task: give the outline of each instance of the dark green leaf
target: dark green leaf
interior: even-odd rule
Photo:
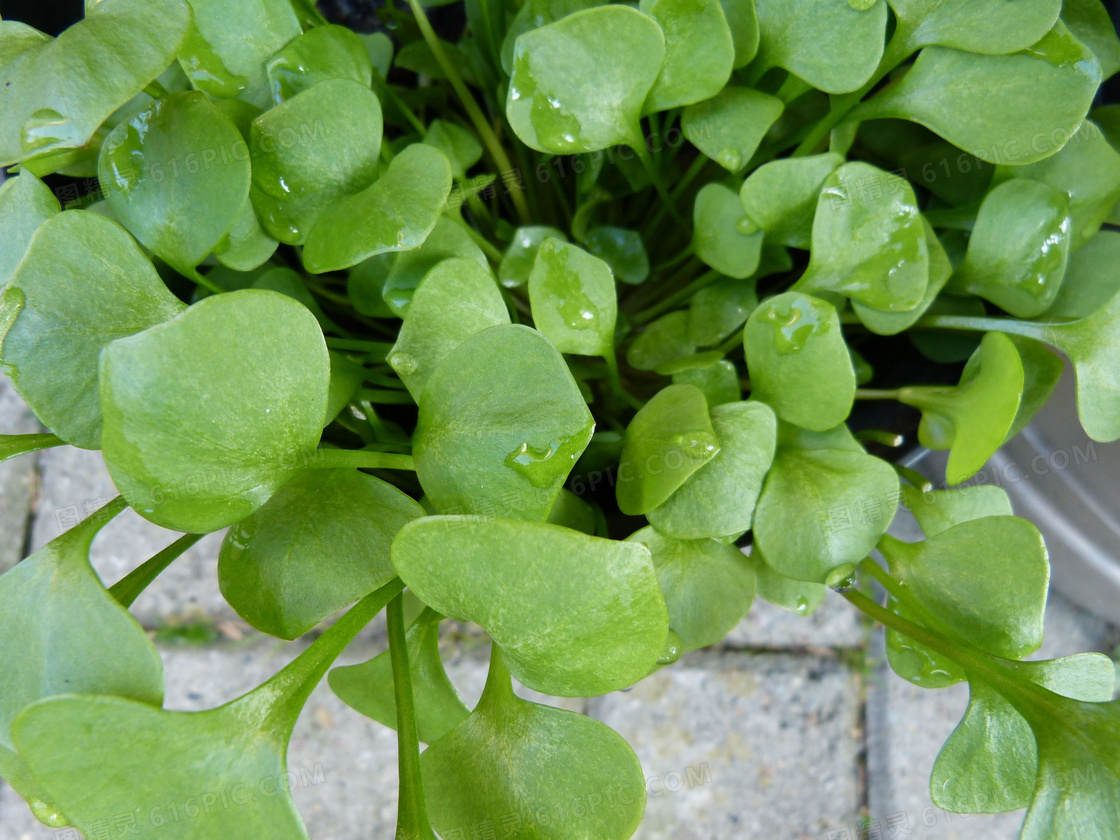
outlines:
[[[809,250],[814,218],[823,185],[827,177],[844,162],[842,156],[832,153],[809,157],[790,158],[769,162],[755,170],[745,181],[740,191],[740,199],[747,216],[766,233],[767,240],[789,246]]]
[[[342,26],[326,25],[313,28],[291,41],[271,57],[266,65],[273,101],[280,103],[321,82],[333,79],[348,79],[369,87],[372,76],[372,64],[365,45],[357,34]]]
[[[628,349],[626,354],[627,362],[633,367],[640,370],[654,370],[666,363],[695,353],[696,349],[690,338],[690,317],[688,311],[678,311],[662,316],[648,325]]]
[[[722,342],[743,325],[758,305],[757,283],[754,279],[738,280],[731,278],[722,278],[693,294],[689,307],[688,340],[698,346],[710,346]]]
[[[607,263],[610,267],[616,279],[623,283],[634,285],[644,282],[650,274],[649,259],[641,236],[637,231],[611,226],[597,226],[589,229],[581,242],[587,250]]]
[[[550,237],[540,244],[528,284],[534,324],[563,353],[612,357],[614,352],[614,334],[617,315],[617,302],[614,278],[607,263],[576,246]]]
[[[734,47],[730,30],[719,0],[641,0],[640,10],[658,22],[664,34],[665,56],[659,74],[642,107],[642,111],[647,114],[696,103],[714,96],[726,85],[731,73],[734,57]]]
[[[711,98],[686,108],[681,117],[681,125],[686,138],[706,155],[731,172],[739,172],[752,157],[769,130],[782,113],[784,105],[779,98],[748,88],[728,85]]]
[[[709,366],[692,368],[671,374],[674,384],[689,384],[698,387],[704,394],[711,409],[726,403],[738,402],[742,398],[738,372],[732,363],[722,359]]]
[[[538,248],[544,240],[551,237],[561,241],[566,241],[565,233],[557,228],[546,226],[522,226],[515,230],[512,239],[503,256],[498,269],[498,277],[504,287],[515,288],[527,283],[535,261]]]

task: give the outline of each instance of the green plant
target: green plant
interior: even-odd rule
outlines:
[[[418,0],[380,12],[392,37],[330,26],[306,0],[86,0],[87,17],[55,40],[13,20],[0,22],[0,163],[20,174],[0,186],[0,361],[11,382],[51,433],[5,437],[4,458],[63,444],[101,450],[122,497],[0,577],[0,773],[49,825],[81,825],[122,812],[137,813],[141,837],[306,837],[289,796],[211,813],[190,805],[200,792],[284,771],[287,741],[305,699],[355,633],[385,608],[390,651],[328,678],[343,701],[400,733],[400,840],[521,814],[514,837],[629,838],[643,816],[644,784],[636,757],[619,736],[594,720],[517,698],[510,678],[552,696],[585,696],[617,690],[726,635],[757,595],[805,615],[833,588],[886,628],[889,663],[902,678],[932,688],[968,680],[972,704],[933,767],[933,802],[959,813],[1028,809],[1022,838],[1111,838],[1120,822],[1120,715],[1112,661],[1096,654],[1026,663],[1040,644],[1050,569],[1042,539],[997,487],[957,490],[1049,397],[1067,355],[1076,370],[1080,419],[1096,440],[1120,438],[1120,234],[1104,229],[1120,199],[1120,111],[1090,107],[1101,81],[1120,69],[1120,41],[1097,0],[650,0],[637,7],[586,0],[465,0],[466,30],[437,36]],[[161,660],[126,608],[200,534],[230,527],[217,566],[224,597],[254,628],[290,640],[355,604],[286,669],[234,703],[197,715],[162,710]],[[96,530],[126,507],[185,536],[106,590],[87,562]],[[945,490],[880,456],[900,442],[888,429],[848,430],[856,400],[893,400],[921,411],[920,442],[950,452]],[[444,674],[436,642],[443,617],[477,622],[494,641],[486,692],[471,711]],[[41,177],[99,177],[104,200],[62,208]],[[928,537],[911,545],[884,534],[901,500]],[[1091,783],[1059,788],[1046,780],[1090,765]],[[929,383],[914,347],[952,372]],[[897,355],[909,360],[903,378],[874,372]],[[190,820],[162,810],[182,801]]]

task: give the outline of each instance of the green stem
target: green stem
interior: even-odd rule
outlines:
[[[997,331],[1036,339],[1051,343],[1048,339],[1048,324],[1020,321],[1012,319],[981,316],[943,315],[934,315],[921,318],[914,324],[915,327],[985,332],[990,331]]]
[[[915,470],[901,465],[893,465],[896,472],[910,484],[920,491],[924,493],[932,491],[934,486],[930,480]]]
[[[738,348],[742,348],[744,339],[744,329],[739,329],[722,344],[716,350],[724,355]]]
[[[397,720],[399,787],[396,840],[436,840],[428,818],[419,762],[420,758],[416,716],[403,612],[403,597],[398,594],[387,606],[387,627]]]
[[[653,157],[647,148],[643,137],[637,145],[632,147],[637,154],[650,179],[655,190],[673,218],[677,221],[683,223],[684,221],[677,209],[674,200],[668,191],[654,163]]]
[[[899,399],[900,389],[889,390],[856,388],[855,395],[857,399],[880,400],[895,400]]]
[[[470,237],[486,255],[490,260],[496,264],[501,262],[503,256],[502,252],[481,234],[469,225],[464,225],[467,232]]]
[[[316,452],[316,456],[308,466],[308,469],[340,468],[381,469],[415,471],[413,456],[363,450],[333,449],[321,449]]]
[[[720,279],[722,275],[717,271],[709,270],[679,290],[648,309],[636,313],[631,319],[632,325],[639,326],[669,310],[701,289]]]
[[[162,99],[169,96],[168,90],[156,78],[144,86],[143,91],[154,99]]]
[[[394,345],[388,342],[378,342],[356,339],[345,339],[328,337],[326,341],[328,348],[338,350],[381,354],[381,361],[389,353]]]
[[[810,85],[791,72],[784,81],[775,96],[787,105],[812,89]]]
[[[488,152],[500,171],[500,175],[510,195],[522,225],[530,224],[531,218],[527,203],[515,171],[502,145],[478,104],[444,50],[442,45],[433,29],[419,0],[408,1],[422,35],[462,104]]]
[[[135,569],[107,590],[123,607],[129,607],[135,600],[171,563],[202,538],[203,534],[185,534]]]
[[[611,390],[615,397],[635,409],[640,410],[645,404],[627,391],[621,381],[615,347],[612,346],[609,352],[603,356],[606,363]]]
[[[195,267],[191,267],[180,271],[183,275],[205,288],[214,293],[219,294],[226,292],[225,289],[202,275]]]
[[[868,429],[855,433],[856,440],[865,440],[877,443],[884,446],[895,448],[902,445],[904,438],[902,435],[881,430]]]
[[[890,576],[888,572],[871,558],[867,557],[859,563],[859,568],[869,574],[885,591],[896,599],[907,604],[912,604],[909,594]]]

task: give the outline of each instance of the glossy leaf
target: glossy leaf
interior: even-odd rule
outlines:
[[[250,148],[252,167],[252,202],[264,229],[273,237],[286,244],[303,244],[314,224],[333,202],[361,193],[377,178],[383,114],[376,95],[367,87],[349,80],[328,80],[261,114],[252,124]]]
[[[1050,398],[1065,368],[1064,361],[1044,344],[1036,340],[1019,336],[1009,336],[1018,351],[1024,374],[1023,395],[1013,423],[1007,435],[1007,440],[1013,438],[1023,429]]]
[[[598,840],[627,840],[639,826],[646,801],[645,783],[638,759],[624,740],[604,724],[583,715],[525,701],[514,695],[503,662],[509,659],[505,652],[491,654],[491,669],[482,698],[470,717],[422,754],[420,763],[433,824],[443,837],[453,837],[473,826],[499,826],[513,814],[521,816],[519,835],[540,840],[578,840],[592,836]],[[557,813],[565,815],[563,820],[553,819]]]
[[[851,116],[863,120],[889,118],[906,119],[922,124],[963,150],[991,163],[1028,164],[1057,152],[1067,142],[1087,114],[1101,77],[1099,61],[1059,21],[1045,37],[1024,51],[1008,55],[984,56],[943,47],[927,47],[900,81],[860,105]]]
[[[891,312],[879,310],[856,301],[852,301],[852,309],[863,324],[872,332],[882,335],[895,335],[908,329],[932,307],[953,273],[953,267],[945,248],[927,220],[923,218],[923,226],[925,231],[929,270],[928,279],[924,296],[919,304],[911,310]]]
[[[218,577],[224,599],[252,626],[278,638],[295,639],[340,609],[388,583],[397,575],[390,561],[390,544],[404,523],[424,515],[420,505],[388,483],[353,469],[314,470],[297,476],[278,490],[262,507],[227,531],[219,556]]]
[[[737,280],[730,278],[722,278],[693,294],[688,313],[688,339],[697,346],[708,346],[720,343],[742,326],[759,304],[756,283],[753,279]]]
[[[780,99],[753,89],[728,85],[711,98],[686,108],[681,117],[682,130],[690,142],[728,171],[739,172],[750,160],[771,127],[781,115],[784,106]]]
[[[760,42],[755,64],[765,68],[782,67],[819,89],[832,94],[853,91],[861,87],[873,74],[883,54],[887,19],[887,5],[885,0],[857,4],[842,0],[755,0],[760,32]]]
[[[515,230],[509,245],[504,253],[498,268],[498,277],[502,285],[508,288],[515,288],[527,283],[535,261],[538,250],[542,242],[549,237],[565,242],[567,238],[562,231],[555,227],[531,225],[519,227]]]
[[[825,431],[844,421],[854,404],[856,382],[851,357],[841,332],[838,314],[831,304],[823,300],[795,292],[787,292],[767,300],[752,313],[744,331],[744,344],[753,397],[769,405],[783,420],[814,431]]]
[[[693,249],[697,257],[710,267],[731,278],[742,279],[752,275],[759,265],[763,236],[745,216],[739,199],[734,191],[718,183],[711,183],[704,186],[696,196],[693,217]]]
[[[99,399],[98,355],[109,343],[170,319],[184,307],[167,289],[137,245],[118,225],[88,211],[67,211],[44,222],[33,237],[26,254],[0,297],[0,363],[16,390],[46,426],[68,443],[93,450],[101,445],[102,412]]]
[[[815,612],[824,599],[826,588],[823,584],[796,580],[780,574],[769,565],[756,545],[751,547],[750,552],[744,555],[755,571],[758,591],[758,596],[770,603],[802,616],[807,616]]]
[[[279,243],[264,231],[256,215],[248,193],[242,206],[229,229],[212,249],[215,258],[223,265],[237,271],[251,271],[266,263],[277,250]]]
[[[619,507],[627,515],[644,515],[660,506],[698,470],[713,459],[720,450],[720,443],[713,428],[706,401],[702,392],[694,386],[674,384],[663,388],[640,409],[626,429],[619,463],[616,495]]]
[[[43,222],[60,212],[59,202],[52,191],[31,173],[22,173],[20,177],[11,178],[0,184],[0,290],[5,286],[26,252],[32,237]]]
[[[399,254],[384,280],[382,295],[391,312],[402,318],[409,307],[416,288],[423,278],[438,264],[446,259],[461,258],[472,260],[489,273],[490,268],[486,256],[470,236],[463,225],[448,217],[438,217],[432,230],[419,246]]]
[[[767,240],[792,247],[809,250],[814,218],[822,188],[828,176],[844,162],[842,157],[833,152],[814,156],[776,160],[763,165],[751,173],[740,190],[740,199],[747,217],[766,233]]]
[[[1052,304],[1045,314],[1049,318],[1059,318],[1078,319],[1087,317],[1102,308],[1120,289],[1120,272],[1114,271],[1114,266],[1120,264],[1120,233],[1113,231],[1101,231],[1090,239],[1083,247],[1070,254],[1065,277]]]
[[[693,354],[696,350],[696,345],[692,343],[690,336],[690,317],[688,311],[677,311],[665,315],[650,323],[627,350],[627,362],[633,367],[640,370],[653,370],[670,361]]]
[[[513,71],[514,46],[518,37],[525,32],[553,23],[570,14],[597,6],[602,4],[602,0],[527,0],[519,8],[516,14],[510,22],[502,44],[500,58],[503,69],[507,75],[511,75]]]
[[[64,445],[64,441],[52,434],[40,433],[0,435],[0,462],[26,454],[57,446]]]
[[[459,345],[443,360],[427,382],[419,406],[419,416],[413,442],[417,474],[432,505],[442,513],[483,513],[543,521],[568,475],[590,438],[595,423],[560,353],[537,331],[516,324],[485,329]]]
[[[647,514],[650,522],[661,533],[682,539],[719,538],[750,530],[755,506],[775,454],[777,422],[772,410],[764,403],[750,401],[718,405],[711,408],[711,422],[721,450],[694,473],[660,506]]]
[[[653,19],[633,8],[612,4],[577,12],[552,23],[524,33],[515,43],[506,111],[512,128],[522,142],[536,150],[560,155],[592,151],[619,144],[645,149],[638,118],[644,102],[660,72],[665,54],[665,40],[660,27]],[[616,49],[619,42],[628,45],[625,50]]]
[[[645,281],[650,273],[649,258],[640,234],[636,231],[612,226],[596,226],[588,229],[581,243],[588,251],[608,264],[617,280],[628,285],[636,285]]]
[[[591,696],[630,686],[653,668],[664,647],[668,630],[666,609],[649,552],[642,544],[601,539],[549,524],[477,517],[445,516],[420,519],[403,527],[392,546],[392,560],[403,581],[427,606],[456,620],[471,620],[483,627],[499,646],[513,676],[532,689],[559,696]]]
[[[669,626],[680,638],[683,652],[687,652],[719,642],[738,624],[747,613],[754,598],[756,585],[753,569],[740,550],[712,539],[676,539],[663,535],[652,527],[646,527],[630,536],[627,540],[641,543],[649,549],[668,610]]]
[[[470,712],[446,674],[438,649],[440,614],[426,608],[407,630],[406,636],[412,688],[415,698],[419,740],[425,743],[434,743],[465,720]],[[362,664],[334,668],[329,674],[329,686],[342,701],[360,713],[392,729],[397,727],[396,703],[389,650]]]
[[[101,402],[106,421],[102,441],[106,463],[118,489],[138,512],[158,525],[197,534],[217,530],[247,517],[314,457],[325,414],[330,370],[326,346],[318,324],[307,308],[276,292],[245,290],[206,298],[166,323],[112,343],[100,356]]]
[[[404,317],[397,340],[387,359],[415,399],[419,400],[426,384],[442,360],[458,346],[475,334],[489,327],[510,323],[506,307],[492,275],[472,261],[465,259],[449,259],[438,263],[422,280]]]
[[[41,783],[34,779],[16,750],[11,733],[12,720],[21,709],[35,701],[63,693],[111,694],[159,707],[163,699],[163,668],[159,655],[135,619],[106,590],[89,563],[89,549],[95,535],[125,505],[117,499],[0,576],[0,631],[7,642],[0,651],[0,775],[26,799],[40,819],[52,825],[68,824]]]
[[[252,797],[265,779],[276,781],[285,777],[287,746],[298,716],[311,691],[346,644],[401,588],[397,582],[365,598],[287,667],[256,689],[222,706],[200,712],[168,711],[121,697],[70,694],[43,700],[24,709],[13,723],[13,739],[36,779],[53,793],[61,810],[73,824],[85,826],[123,814],[135,814],[138,837],[183,840],[219,835],[232,840],[251,840],[265,836],[286,840],[308,837],[288,789],[278,781],[273,795]],[[230,807],[200,807],[201,798],[217,791],[228,791]],[[121,750],[121,732],[129,733],[129,749]],[[90,786],[91,774],[97,774],[106,783]]]
[[[1062,8],[1062,0],[1016,0],[1012,9],[1002,0],[888,0],[899,20],[899,28],[905,32],[905,43],[910,50],[935,45],[984,54],[1004,54],[1024,50],[1043,38],[1055,23]]]
[[[233,123],[200,92],[187,92],[156,100],[128,121],[117,126],[105,140],[98,163],[99,176],[110,208],[123,225],[147,248],[181,271],[198,266],[229,230],[247,200],[250,180],[250,165],[243,138]]]
[[[182,43],[191,20],[190,7],[182,0],[118,0],[98,4],[81,20],[54,39],[20,30],[18,44],[0,65],[0,167],[49,153],[84,146],[108,117],[166,69]]]
[[[642,0],[639,9],[659,23],[664,34],[665,56],[655,82],[641,110],[647,114],[693,104],[714,96],[724,88],[730,76],[734,59],[734,43],[720,0]]]
[[[872,308],[888,312],[910,311],[921,302],[926,291],[929,273],[929,255],[925,229],[912,186],[902,178],[862,162],[849,162],[828,176],[820,193],[812,229],[812,247],[810,265],[795,287],[811,294],[825,291],[838,292]]]
[[[951,289],[958,292],[968,292],[985,298],[1011,314],[1023,318],[1037,316],[1048,309],[1056,297],[1065,273],[1071,241],[1070,205],[1064,193],[1039,181],[1016,179],[1002,184],[992,190],[981,205],[969,243],[966,258],[951,280]]]
[[[927,537],[932,537],[961,523],[990,516],[1012,516],[1012,509],[1010,499],[1002,488],[992,485],[965,486],[943,490],[922,491],[913,486],[902,485],[902,497],[904,505],[913,515]]]
[[[453,178],[460,180],[466,179],[466,172],[482,158],[483,148],[476,136],[468,130],[454,123],[436,119],[431,122],[424,137],[424,143],[440,150],[447,158],[451,166]]]
[[[734,50],[733,66],[738,69],[749,63],[755,56],[758,49],[760,36],[758,20],[754,0],[721,0],[725,17],[732,35]]]
[[[1101,64],[1103,80],[1112,77],[1120,68],[1120,41],[1117,37],[1115,27],[1108,10],[1099,0],[1063,0],[1061,18],[1075,36],[1090,48]]]
[[[778,449],[758,502],[754,522],[755,543],[773,569],[786,577],[823,584],[835,570],[846,570],[869,554],[893,518],[899,494],[897,474],[885,461],[849,448],[819,448],[830,441],[809,444],[796,439],[784,443],[780,436]]]
[[[674,373],[671,378],[675,384],[689,384],[698,387],[704,394],[710,409],[723,404],[738,402],[742,396],[737,369],[731,362],[722,359],[708,366],[692,368]]]
[[[599,356],[613,356],[615,323],[617,315],[617,303],[614,279],[609,266],[602,260],[575,246],[550,237],[541,243],[527,284],[534,322],[538,330],[563,353]]]
[[[365,45],[359,36],[344,26],[326,25],[313,28],[288,43],[267,61],[266,68],[273,100],[280,103],[321,82],[333,79],[348,79],[369,87],[372,77],[372,63]]]
[[[1023,366],[1015,346],[1007,336],[994,332],[985,334],[979,348],[970,359],[957,386],[907,386],[900,390],[899,400],[924,412],[918,432],[923,445],[933,449],[951,449],[945,475],[953,485],[962,482],[976,473],[1005,441],[1018,413],[1024,388]]]

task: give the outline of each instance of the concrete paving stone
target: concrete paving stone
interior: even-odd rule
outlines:
[[[34,551],[115,497],[117,493],[100,452],[66,447],[41,452],[42,498],[32,526],[31,543]],[[158,626],[170,620],[235,619],[235,614],[221,596],[217,580],[217,556],[222,537],[220,532],[205,537],[171,565],[135,602],[131,610],[145,626]],[[128,508],[107,525],[96,538],[91,553],[92,564],[107,586],[114,583],[154,554],[178,538],[181,534],[155,526]]]
[[[21,559],[34,495],[38,492],[38,452],[0,462],[0,573],[4,572]],[[42,431],[38,421],[15,392],[6,377],[0,375],[0,434],[28,434]]]
[[[928,790],[930,772],[939,750],[963,715],[968,701],[968,687],[963,684],[940,690],[923,690],[894,675],[883,661],[872,678],[867,707],[869,798],[869,817],[878,821],[885,838],[889,836],[890,821],[906,821],[913,830],[906,840],[1015,840],[1024,812],[995,815],[953,815],[942,812],[933,805]],[[1088,651],[1110,652],[1116,645],[1117,631],[1052,591],[1045,619],[1046,634],[1042,649],[1033,658],[1050,658]],[[857,834],[827,838],[831,840],[856,840]]]
[[[866,637],[867,627],[859,612],[838,595],[829,591],[817,610],[809,616],[802,616],[757,598],[744,620],[731,631],[720,645],[724,647],[780,649],[785,648],[847,648],[860,646]]]
[[[823,838],[827,831],[853,820],[859,808],[860,699],[857,678],[835,658],[705,651],[690,654],[670,668],[660,670],[630,690],[591,700],[588,712],[618,731],[634,746],[646,774],[648,799],[645,820],[635,836],[644,840],[750,840]]]

